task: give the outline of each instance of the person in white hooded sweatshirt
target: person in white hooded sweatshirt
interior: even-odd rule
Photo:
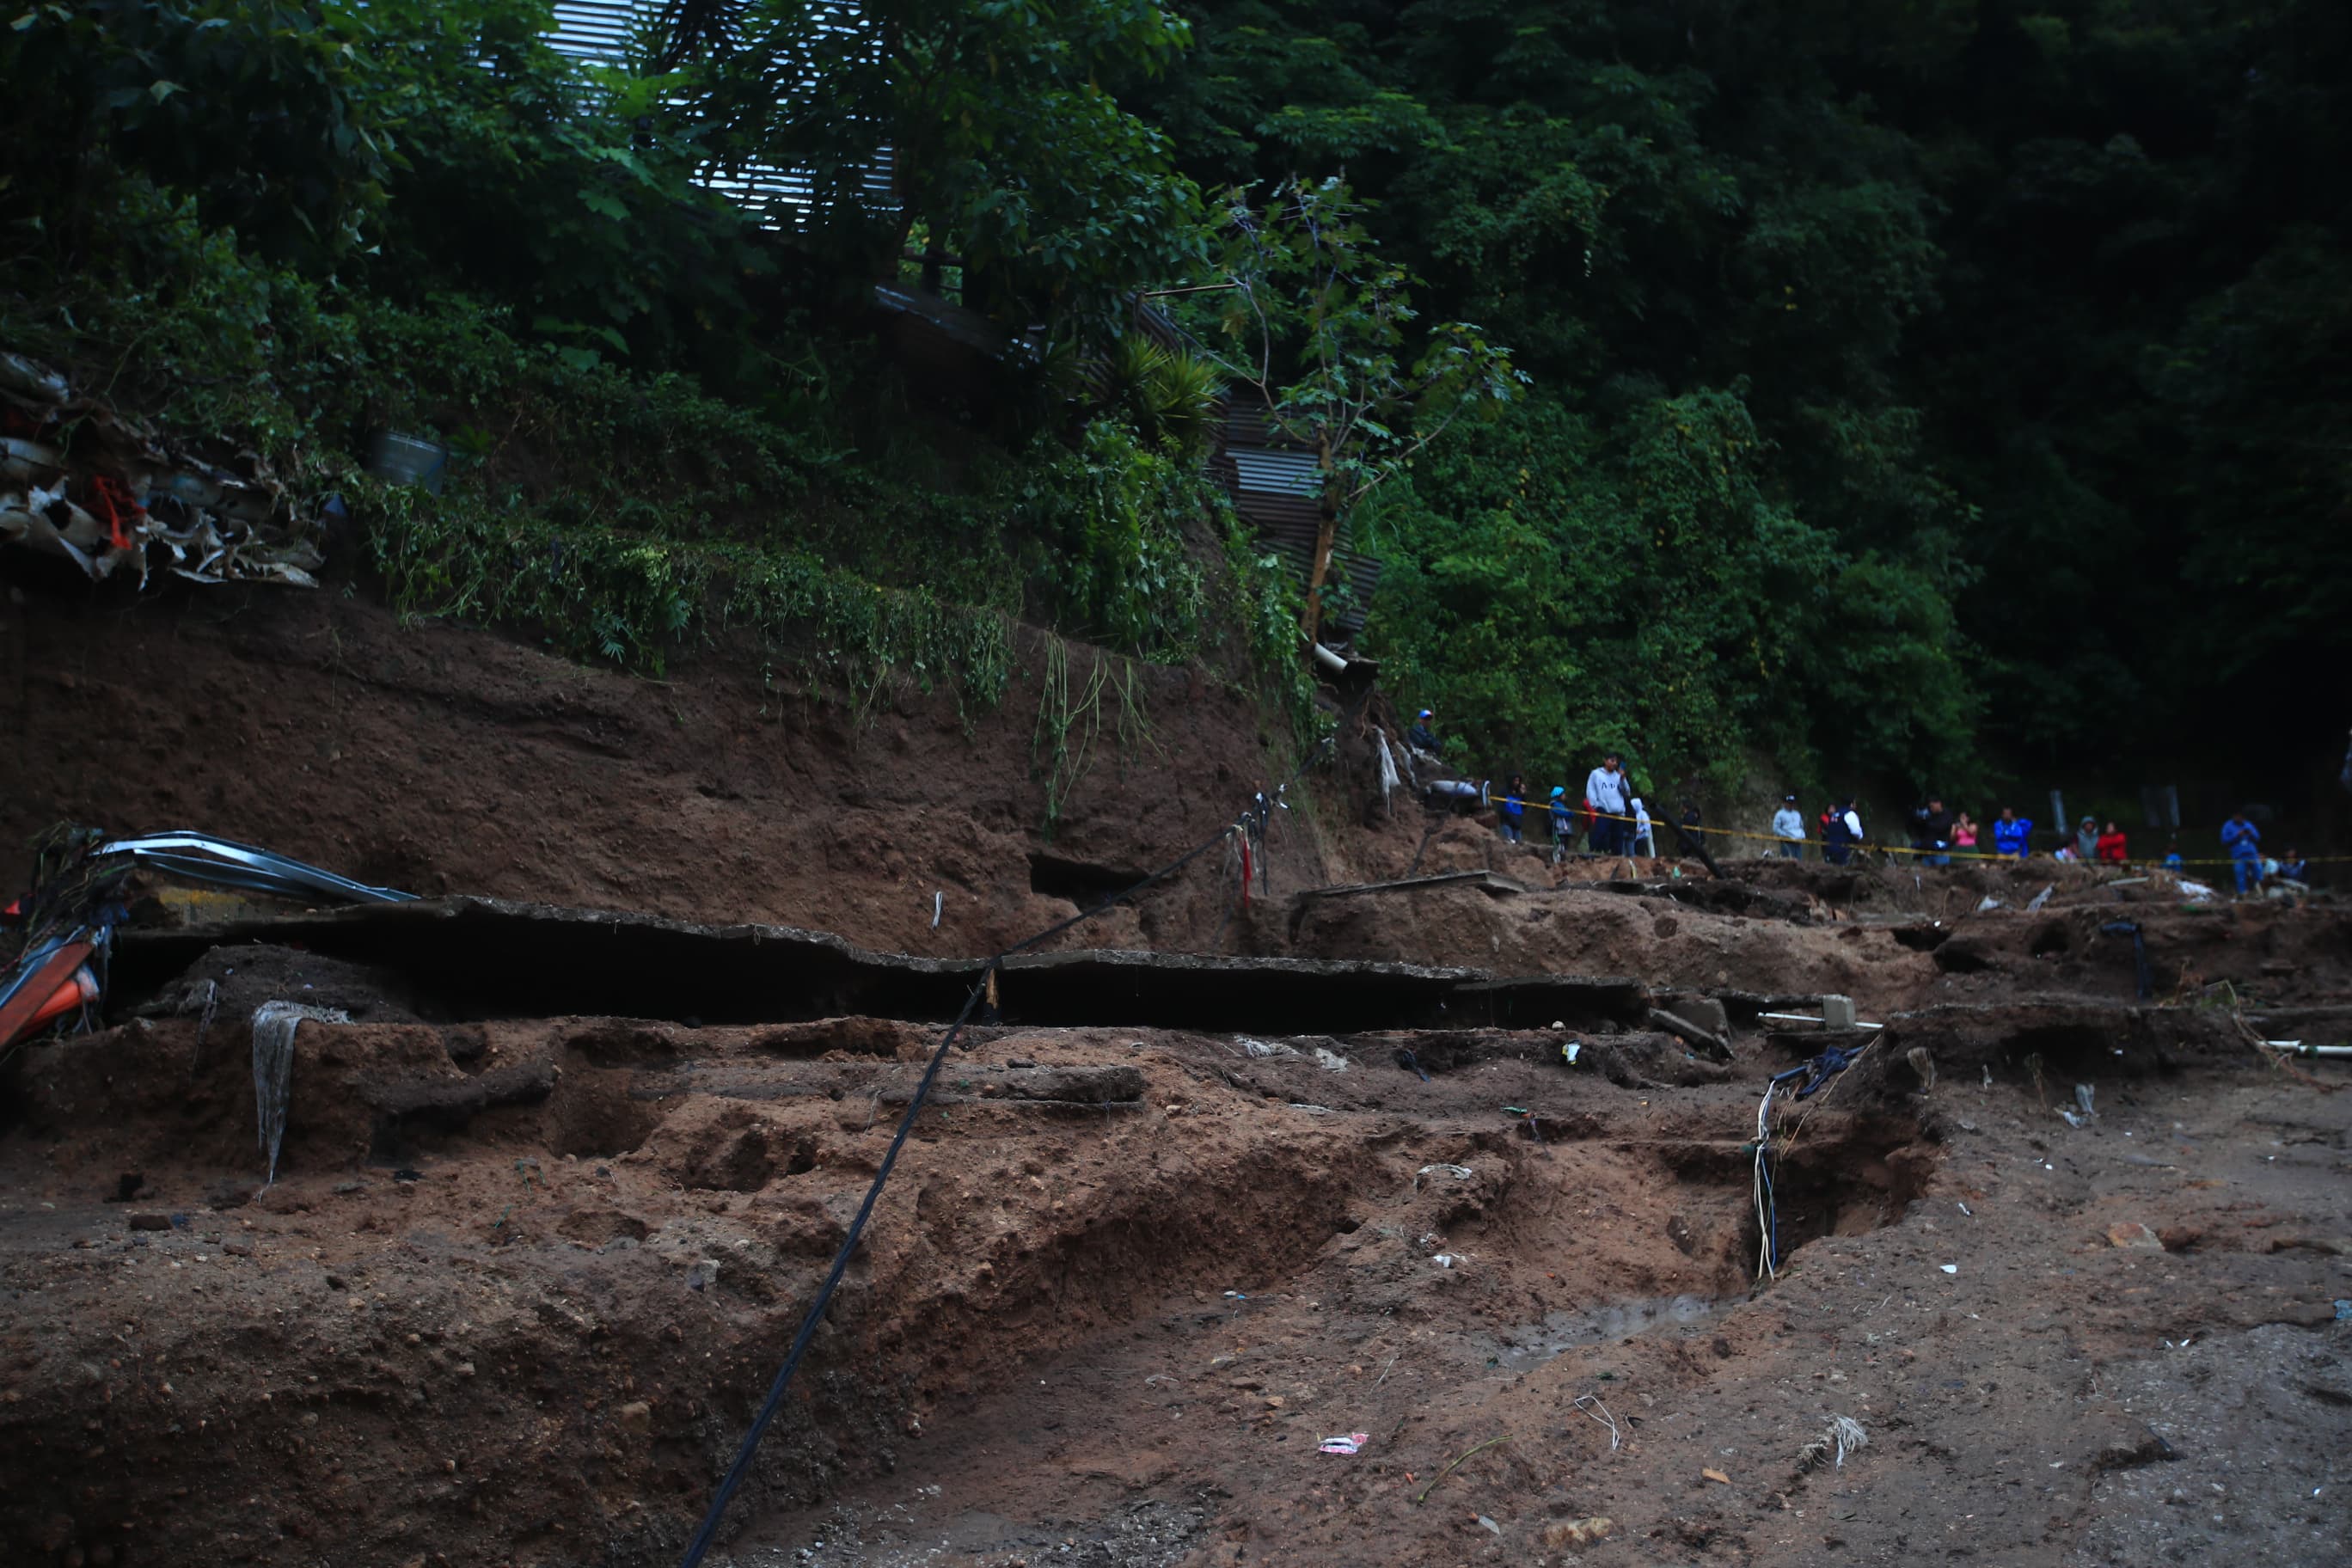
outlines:
[[[1631,837],[1632,824],[1622,819],[1629,816],[1630,791],[1620,753],[1613,752],[1607,753],[1601,765],[1590,772],[1584,799],[1596,814],[1592,833],[1592,847],[1597,854],[1623,854]]]
[[[1652,821],[1640,797],[1633,797],[1631,802],[1631,810],[1634,819],[1628,853],[1637,858],[1656,858]]]

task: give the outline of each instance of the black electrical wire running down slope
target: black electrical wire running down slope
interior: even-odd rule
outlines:
[[[994,955],[930,1058],[863,1202],[789,1351],[681,1561],[681,1568],[698,1568],[715,1538],[734,1495],[749,1473],[764,1434],[778,1411],[852,1257],[899,1154],[926,1102],[940,1068],[1005,959],[1029,950],[1120,904],[1172,874],[1252,824],[1264,825],[1267,796],[1255,799],[1241,821],[1230,825],[1094,909],[1079,912]],[[1271,799],[1278,801],[1329,742],[1316,747]]]

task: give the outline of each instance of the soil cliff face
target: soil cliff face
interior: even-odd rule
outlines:
[[[719,921],[752,921],[835,931],[869,947],[926,954],[987,954],[1109,894],[1232,822],[1255,791],[1287,777],[1295,763],[1286,737],[1271,745],[1243,691],[1193,671],[1136,665],[1133,711],[1110,692],[1068,725],[1066,754],[1084,761],[1048,833],[1053,747],[1040,722],[1044,642],[1024,632],[1017,679],[1000,710],[963,716],[950,694],[887,689],[863,708],[784,683],[753,658],[707,649],[662,682],[577,666],[504,637],[445,625],[405,627],[362,599],[226,589],[221,599],[69,603],[43,594],[7,606],[0,645],[0,878],[21,879],[28,838],[61,818],[131,833],[186,826],[260,845],[417,893],[472,892]],[[1194,879],[1090,930],[1093,945],[1182,945],[1214,933],[1205,879]],[[1321,878],[1318,855],[1294,820],[1276,842],[1294,885]],[[1073,648],[1071,688],[1084,690],[1096,653]]]
[[[999,1012],[950,1055],[722,1540],[740,1566],[1672,1563],[2336,1564],[2352,1558],[2352,1516],[2336,1506],[2352,1359],[2352,1104],[2342,1063],[2273,1066],[2262,1039],[2340,1040],[2352,1026],[2352,919],[2336,906],[2194,901],[2172,879],[2036,866],[1937,870],[1570,861],[1380,793],[1363,710],[1243,863],[1231,840],[1058,945],[1181,950],[1205,957],[1058,955],[1005,972]],[[462,627],[404,628],[356,599],[249,594],[131,606],[34,596],[5,610],[0,875],[22,879],[26,838],[55,821],[210,829],[388,884],[702,922],[695,928],[463,900],[349,918],[231,919],[202,900],[140,911],[99,1029],[32,1044],[0,1069],[0,1563],[653,1564],[676,1561],[858,1209],[970,970],[858,954],[768,924],[830,931],[880,952],[971,958],[1025,938],[1213,836],[1295,763],[1242,695],[1195,673],[1145,669],[1045,832],[1052,751],[1036,739],[1043,645],[1001,712],[965,717],[947,696],[824,702],[709,652],[665,683],[583,669]],[[278,1180],[263,1182],[250,1040],[254,1009],[280,999],[342,1013],[297,1029]],[[1828,993],[1861,1005],[1857,1028],[1823,1028]]]

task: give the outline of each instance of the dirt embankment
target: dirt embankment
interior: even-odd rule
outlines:
[[[1254,792],[1286,778],[1295,763],[1286,738],[1269,740],[1244,692],[1198,673],[1137,665],[1139,710],[1122,715],[1114,694],[1071,724],[1067,750],[1087,759],[1047,832],[1053,749],[1040,739],[1043,644],[1024,633],[1022,667],[1001,710],[964,716],[951,695],[894,688],[866,706],[814,697],[752,657],[708,649],[665,682],[582,668],[509,638],[449,626],[404,626],[358,598],[240,591],[236,598],[68,605],[45,595],[6,605],[0,640],[0,878],[21,879],[31,837],[65,818],[130,833],[191,826],[419,893],[471,892],[717,921],[754,921],[835,931],[870,947],[924,954],[987,954],[1105,897],[1234,820]],[[1182,945],[1214,934],[1219,911],[1205,877],[1095,924],[1097,945]],[[1325,879],[1319,840],[1290,814],[1274,837],[1280,869],[1292,887]],[[1080,689],[1092,652],[1074,649]]]
[[[1100,975],[1064,981],[1059,1005],[1112,1016],[1024,1020],[1044,983],[1007,977],[1002,1016],[950,1058],[740,1503],[725,1548],[738,1564],[1018,1564],[1891,1563],[2333,1564],[2352,1555],[2336,1488],[2352,1395],[2336,1301],[2352,1298],[2352,1101],[2340,1064],[2268,1068],[2254,1038],[2341,1039],[2352,1026],[2352,921],[2332,907],[2188,906],[2171,886],[2040,870],[1844,871],[1817,866],[1549,864],[1475,824],[1379,809],[1360,733],[1307,804],[1275,821],[1273,885],[1239,905],[1236,866],[1210,858],[1078,939],[1090,943],[1450,965],[1498,976],[1628,976],[1632,984],[1523,986],[1552,1016],[1498,1020],[1479,975],[1451,973],[1435,1012],[1286,1005],[1275,1029],[1155,1026]],[[807,995],[699,1025],[693,969],[630,980],[649,1017],[562,1016],[546,981],[610,962],[602,926],[509,911],[467,930],[530,935],[531,984],[453,986],[419,943],[321,954],[253,928],[117,1002],[104,1029],[20,1053],[0,1084],[0,1561],[81,1568],[146,1563],[651,1564],[676,1559],[875,1173],[938,1028],[870,987],[860,1017],[810,1018]],[[878,950],[986,954],[1215,831],[1277,763],[1237,697],[1157,672],[1139,765],[1102,755],[1049,843],[1029,743],[1035,684],[968,729],[949,700],[903,700],[864,721],[708,659],[667,686],[580,670],[474,632],[401,629],[355,602],[248,598],[193,614],[12,606],[6,838],[69,816],[131,828],[194,825],[410,887],[832,930]],[[347,1011],[298,1030],[279,1177],[262,1184],[248,1020],[271,998]],[[1754,1138],[1766,1082],[1830,1044],[1861,1053],[1809,1100],[1776,1099],[1761,1204]],[[1309,965],[1185,967],[1224,1013]],[[1836,1035],[1768,1014],[1820,1012],[1822,993],[1852,995],[1879,1029]],[[1648,1013],[1654,1000],[1722,1030],[1728,1060]]]

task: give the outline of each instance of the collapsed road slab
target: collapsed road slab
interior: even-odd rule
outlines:
[[[415,987],[423,1007],[447,1019],[599,1015],[716,1023],[782,1022],[857,1014],[940,1023],[954,1016],[983,973],[986,959],[940,960],[869,952],[832,934],[764,924],[715,925],[470,896],[121,931],[112,985],[128,1006],[153,994],[218,944],[275,943],[395,972]],[[1118,1024],[1222,1031],[1334,1033],[1437,1024],[1496,1024],[1528,1018],[1636,1022],[1648,1004],[1645,988],[1627,979],[1500,978],[1482,970],[1393,963],[1087,950],[1017,955],[1003,962],[996,1001],[1006,1021],[1043,1025]]]

